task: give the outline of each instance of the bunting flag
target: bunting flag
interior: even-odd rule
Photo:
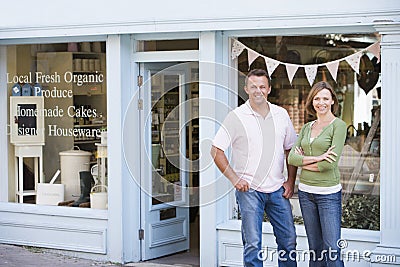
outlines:
[[[266,57],[264,57],[265,62],[267,67],[267,70],[270,77],[278,66],[279,66],[280,62],[276,60]]]
[[[233,43],[232,48],[232,59],[234,59],[240,55],[243,51],[245,48],[245,46],[241,43],[239,41],[235,40]]]
[[[285,65],[287,73],[290,82],[291,84],[298,68],[304,68],[308,82],[309,82],[310,86],[313,84],[317,73],[318,67],[322,66],[326,66],[335,82],[337,81],[337,76],[339,65],[341,61],[346,61],[357,74],[359,74],[360,62],[361,58],[364,53],[368,52],[372,54],[378,59],[377,62],[380,63],[380,44],[381,43],[377,42],[360,51],[346,57],[329,62],[317,64],[303,65],[289,63],[283,62],[264,56],[253,50],[247,47],[243,44],[237,40],[234,40],[232,44],[232,59],[236,58],[246,49],[248,53],[248,63],[249,69],[254,60],[260,56],[264,58],[267,69],[269,76],[271,76],[277,67],[281,64]]]
[[[308,81],[311,87],[313,84],[317,73],[318,65],[306,65],[305,67],[304,65],[305,71],[305,73]]]
[[[326,66],[335,82],[338,80],[336,80],[337,78],[337,74],[339,65],[339,61],[337,60],[334,61],[326,63]]]
[[[253,50],[249,49],[247,49],[248,53],[248,64],[250,69],[250,66],[254,61],[256,58],[260,56],[260,54],[259,54]]]
[[[299,65],[287,63],[285,63],[288,76],[290,83],[291,85],[295,74],[297,71],[299,67]]]
[[[377,63],[381,62],[380,61],[380,54],[381,56],[380,49],[380,43],[378,42],[366,48],[366,50],[372,53],[377,59]]]
[[[359,70],[360,60],[362,56],[362,52],[360,51],[352,55],[345,57],[346,62],[347,62],[356,73],[359,74]]]

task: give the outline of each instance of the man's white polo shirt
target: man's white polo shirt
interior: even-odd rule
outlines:
[[[270,111],[265,119],[251,108],[249,101],[229,113],[217,133],[213,141],[213,145],[221,150],[226,151],[230,146],[232,147],[230,164],[239,177],[249,182],[251,188],[266,193],[274,192],[280,188],[285,180],[283,173],[285,161],[285,156],[284,151],[291,149],[297,138],[294,128],[287,111],[283,108],[268,102]]]

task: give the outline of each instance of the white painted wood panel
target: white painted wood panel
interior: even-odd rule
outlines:
[[[231,220],[217,226],[218,231],[218,266],[228,266],[230,267],[243,266],[242,257],[243,249],[241,241],[240,220]],[[373,251],[376,246],[379,242],[379,232],[375,231],[348,229],[342,229],[342,238],[348,242],[348,250],[356,250],[362,253],[365,251]],[[263,248],[268,247],[267,251],[271,252],[264,262],[264,266],[277,266],[277,255],[272,252],[277,248],[272,230],[272,226],[268,223],[263,223]],[[303,260],[305,254],[308,247],[304,226],[300,225],[296,225],[297,240],[298,264],[299,267],[308,267],[308,262]],[[358,260],[348,259],[350,260],[345,261],[345,266],[354,267],[365,267],[370,266],[370,263],[362,259]],[[344,255],[353,255],[349,253]]]
[[[0,242],[7,243],[60,249],[67,250],[106,254],[107,250],[106,239],[107,241],[107,212],[95,210],[86,209],[82,212],[82,208],[62,207],[38,206],[26,204],[12,204],[0,203]]]

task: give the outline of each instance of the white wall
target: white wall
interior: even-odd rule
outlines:
[[[243,1],[216,1],[212,0],[200,1],[183,1],[179,0],[163,1],[130,1],[126,0],[100,1],[91,0],[85,1],[56,1],[42,0],[34,1],[25,0],[21,1],[3,1],[1,6],[2,14],[0,18],[0,39],[55,36],[139,32],[169,32],[201,30],[222,30],[272,28],[286,29],[284,28],[305,26],[311,28],[316,25],[346,25],[350,24],[371,25],[374,20],[392,20],[399,21],[400,2],[396,0],[384,0],[380,1],[368,0],[338,0],[330,4],[323,4],[317,0],[309,0],[306,5],[302,1],[284,0],[276,2],[267,1],[250,5]],[[365,16],[366,13],[373,16]],[[295,21],[294,18],[302,18]]]
[[[245,19],[253,17],[294,16],[309,14],[318,14],[326,17],[329,14],[348,14],[350,10],[357,13],[368,11],[398,10],[400,6],[398,0],[384,0],[379,2],[372,0],[356,0],[350,1],[338,0],[329,4],[324,4],[317,0],[309,0],[306,4],[301,1],[284,0],[273,2],[256,2],[252,4],[242,1],[216,1],[212,0],[198,1],[183,1],[179,0],[161,1],[131,1],[125,0],[103,1],[90,0],[84,1],[57,1],[39,0],[35,1],[24,0],[20,1],[2,1],[2,10],[7,12],[2,12],[1,25],[5,28],[11,27],[30,28],[46,26],[96,24],[110,24],[142,22],[152,22],[154,27],[163,21],[184,20],[199,20],[216,19],[220,20],[230,18]],[[16,19],[16,14],[20,16],[22,11],[29,11],[29,18]]]

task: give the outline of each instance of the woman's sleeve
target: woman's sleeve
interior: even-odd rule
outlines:
[[[332,150],[337,154],[337,157],[335,157],[336,161],[329,163],[328,161],[324,160],[317,163],[318,168],[320,172],[322,172],[336,168],[337,168],[340,157],[341,156],[345,141],[346,135],[346,125],[344,121],[340,120],[339,119],[339,123],[335,123],[333,133],[332,141],[331,146],[335,146],[336,147]]]
[[[292,147],[289,154],[288,159],[288,164],[291,165],[298,167],[303,165],[303,159],[305,157],[294,152],[296,147],[300,147],[301,141],[303,137],[304,129],[307,126],[305,125],[304,125],[301,130],[294,145]]]

